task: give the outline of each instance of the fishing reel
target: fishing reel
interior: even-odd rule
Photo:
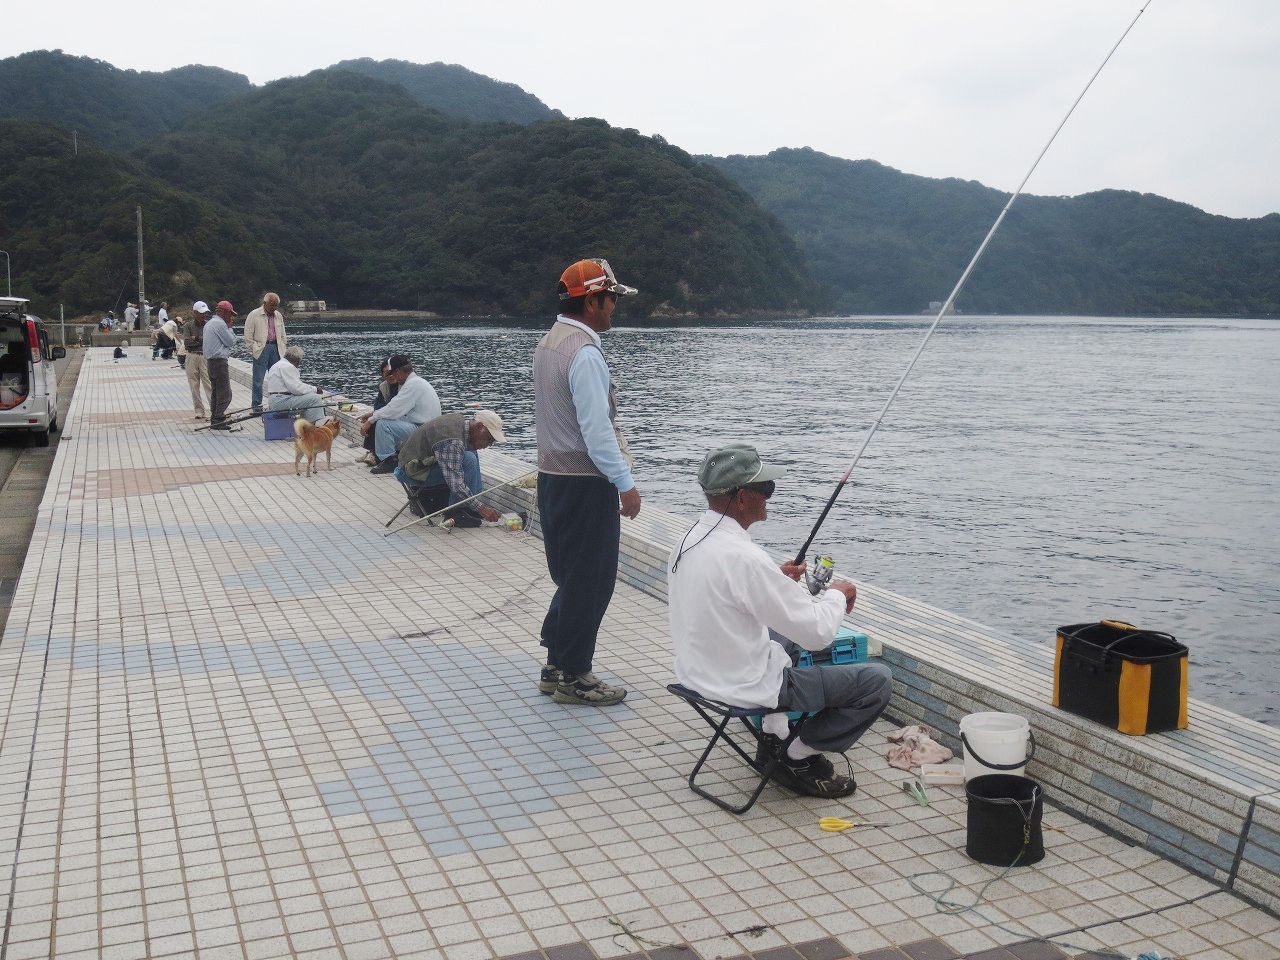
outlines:
[[[816,596],[824,592],[832,581],[834,574],[834,560],[828,556],[820,555],[815,558],[811,568],[807,568],[805,572],[805,583],[811,595]]]

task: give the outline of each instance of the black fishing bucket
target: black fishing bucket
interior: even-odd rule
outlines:
[[[1039,862],[1044,856],[1042,830],[1043,792],[1039,785],[1026,777],[1003,774],[991,774],[970,779],[966,785],[968,806],[966,854],[975,861],[999,867],[1023,866]]]

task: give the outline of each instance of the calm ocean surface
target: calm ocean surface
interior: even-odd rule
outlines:
[[[1192,695],[1272,725],[1280,724],[1280,658],[1273,651],[1280,629],[1280,321],[956,317],[936,331],[819,535],[814,549],[834,556],[839,572],[1050,646],[1058,625],[1115,618],[1171,633],[1192,649]],[[603,336],[620,394],[620,419],[634,451],[637,483],[646,502],[691,519],[705,506],[694,478],[704,453],[725,441],[747,441],[790,469],[770,505],[771,520],[752,529],[758,541],[780,554],[794,554],[918,345],[931,318],[806,320],[722,325],[621,327]],[[446,411],[476,400],[501,412],[510,442],[505,451],[534,460],[531,353],[547,322],[484,328],[448,323],[294,324],[294,336],[308,349],[303,378],[370,402],[380,360],[392,352],[407,352],[438,391]]]

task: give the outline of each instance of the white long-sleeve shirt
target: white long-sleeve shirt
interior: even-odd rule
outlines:
[[[675,675],[681,684],[710,698],[741,707],[777,707],[784,669],[792,664],[786,651],[768,636],[770,627],[807,650],[821,650],[831,643],[845,615],[846,600],[841,592],[833,589],[815,597],[801,584],[790,579],[737,521],[709,509],[670,554],[668,565],[668,605],[670,629],[675,651]]]
[[[317,388],[301,380],[298,367],[287,359],[281,359],[269,369],[266,380],[266,390],[269,395],[286,394],[298,395],[317,394]]]

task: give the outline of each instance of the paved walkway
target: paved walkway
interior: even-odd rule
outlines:
[[[29,434],[15,431],[0,432],[0,542],[12,542],[16,548],[0,552],[0,633],[5,624],[15,588],[24,564],[26,547],[31,537],[39,506],[45,492],[49,475],[63,431],[59,429],[51,433],[49,447],[34,447]],[[56,373],[59,411],[65,420],[83,356],[83,351],[73,349],[67,358],[52,362]]]
[[[621,585],[604,626],[597,667],[633,690],[624,704],[604,710],[557,705],[536,692],[537,628],[550,592],[539,541],[498,527],[453,533],[422,527],[384,540],[383,524],[401,504],[398,485],[355,466],[345,439],[336,444],[334,469],[310,480],[293,475],[291,444],[263,442],[257,421],[238,434],[193,433],[185,377],[171,365],[94,349],[87,356],[0,650],[0,906],[7,906],[0,957],[425,958],[760,957],[1035,960],[1106,950],[1199,960],[1272,960],[1280,955],[1280,922],[1179,868],[1048,809],[1045,861],[1003,877],[965,857],[965,804],[958,792],[935,788],[930,807],[916,805],[883,759],[885,722],[850,753],[861,789],[844,808],[770,788],[747,817],[728,816],[690,793],[684,779],[706,737],[697,719],[663,690],[671,675],[663,605]],[[908,879],[928,870],[947,871],[960,886],[948,896],[968,904],[983,890],[980,911],[944,915]],[[829,835],[816,827],[820,815],[848,815],[888,825]],[[724,788],[742,784],[745,767],[723,762]],[[1057,946],[1024,941],[1069,930]]]

